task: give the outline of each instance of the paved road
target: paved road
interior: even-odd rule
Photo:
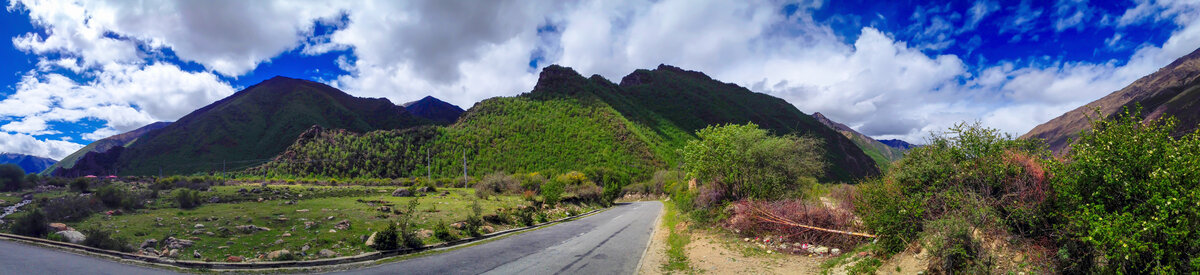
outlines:
[[[634,274],[654,228],[654,222],[661,211],[661,202],[653,201],[619,205],[607,211],[578,220],[474,246],[430,256],[345,272],[345,274]]]
[[[654,228],[654,222],[661,211],[662,203],[655,201],[618,205],[609,210],[585,218],[476,245],[434,255],[344,272],[346,274],[634,274]],[[174,274],[167,271],[119,263],[103,259],[6,241],[0,241],[0,274]]]
[[[0,241],[0,274],[133,274],[174,274],[167,271],[120,263],[99,258],[74,254],[57,250],[7,241]]]

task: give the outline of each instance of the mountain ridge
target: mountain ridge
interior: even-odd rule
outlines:
[[[49,158],[41,157],[30,155],[15,153],[0,153],[0,164],[15,164],[23,169],[28,174],[32,174],[37,173],[58,162]]]

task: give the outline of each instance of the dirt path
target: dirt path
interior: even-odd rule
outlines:
[[[820,265],[826,258],[769,253],[751,244],[742,242],[734,237],[704,230],[693,230],[688,230],[691,240],[685,248],[692,272],[674,272],[680,273],[729,274],[818,274],[820,270]],[[638,274],[664,274],[662,267],[667,261],[667,239],[669,232],[662,223],[658,222],[650,244],[639,269]]]

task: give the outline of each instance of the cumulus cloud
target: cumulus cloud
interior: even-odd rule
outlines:
[[[40,140],[32,136],[25,134],[11,134],[0,131],[0,152],[8,152],[26,154],[59,160],[68,155],[84,147],[83,145],[61,140]]]

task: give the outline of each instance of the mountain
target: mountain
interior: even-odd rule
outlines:
[[[27,173],[36,173],[46,169],[57,162],[52,159],[22,154],[10,153],[0,153],[0,164],[15,164],[19,166]]]
[[[1108,117],[1117,114],[1125,107],[1134,107],[1139,104],[1143,109],[1142,115],[1146,121],[1172,115],[1180,121],[1176,134],[1194,131],[1200,121],[1200,48],[1153,73],[1137,80],[1128,86],[1090,103],[1077,108],[1038,126],[1020,137],[1045,139],[1051,150],[1058,155],[1064,155],[1069,146],[1069,140],[1077,138],[1080,131],[1090,129],[1089,116],[1096,117],[1095,109],[1099,109],[1099,116]]]
[[[440,100],[431,96],[427,96],[419,100],[406,103],[402,105],[405,109],[414,115],[428,119],[443,124],[450,124],[455,122],[465,111],[457,106]]]
[[[170,124],[170,122],[155,122],[131,131],[119,134],[98,140],[71,154],[46,169],[37,171],[41,174],[48,175],[59,168],[68,169],[73,168],[76,162],[90,152],[102,153],[106,152],[112,148],[119,146],[128,147],[139,138],[143,136],[151,131],[163,128]]]
[[[558,173],[591,168],[603,168],[639,176],[647,176],[657,170],[679,165],[678,149],[695,137],[694,132],[710,125],[753,122],[777,134],[794,134],[814,136],[824,141],[830,169],[824,180],[849,181],[878,174],[876,163],[849,140],[780,99],[714,80],[702,74],[664,65],[654,70],[639,70],[625,77],[620,85],[598,76],[585,78],[569,68],[553,65],[543,69],[533,90],[514,97],[498,97],[482,101],[466,111],[454,124],[362,133],[355,133],[325,128],[315,128],[299,137],[298,141],[272,162],[259,168],[280,173],[308,174],[342,177],[403,177],[424,175],[429,171],[441,177],[461,175],[465,156],[470,175],[481,176],[493,171]],[[330,156],[343,156],[340,161],[311,161],[329,159]]]
[[[238,170],[260,164],[284,151],[302,133],[314,125],[360,132],[402,128],[430,124],[428,120],[414,116],[403,108],[381,98],[358,98],[321,83],[283,77],[274,77],[192,112],[166,127],[151,131],[123,150],[112,150],[108,153],[88,153],[98,158],[113,161],[86,161],[101,165],[97,167],[77,167],[54,172],[58,175],[76,175],[117,173],[124,175],[178,174],[186,174],[209,171]],[[87,155],[78,163],[85,163]]]
[[[862,134],[843,124],[830,120],[821,113],[817,112],[810,115],[816,120],[840,133],[845,136],[857,145],[862,151],[873,159],[879,167],[884,168],[889,167],[891,162],[898,160],[904,156],[905,149],[895,148]]]
[[[914,145],[902,140],[896,139],[884,139],[882,140],[878,140],[879,142],[884,144],[890,147],[905,150],[909,150],[920,146]]]

